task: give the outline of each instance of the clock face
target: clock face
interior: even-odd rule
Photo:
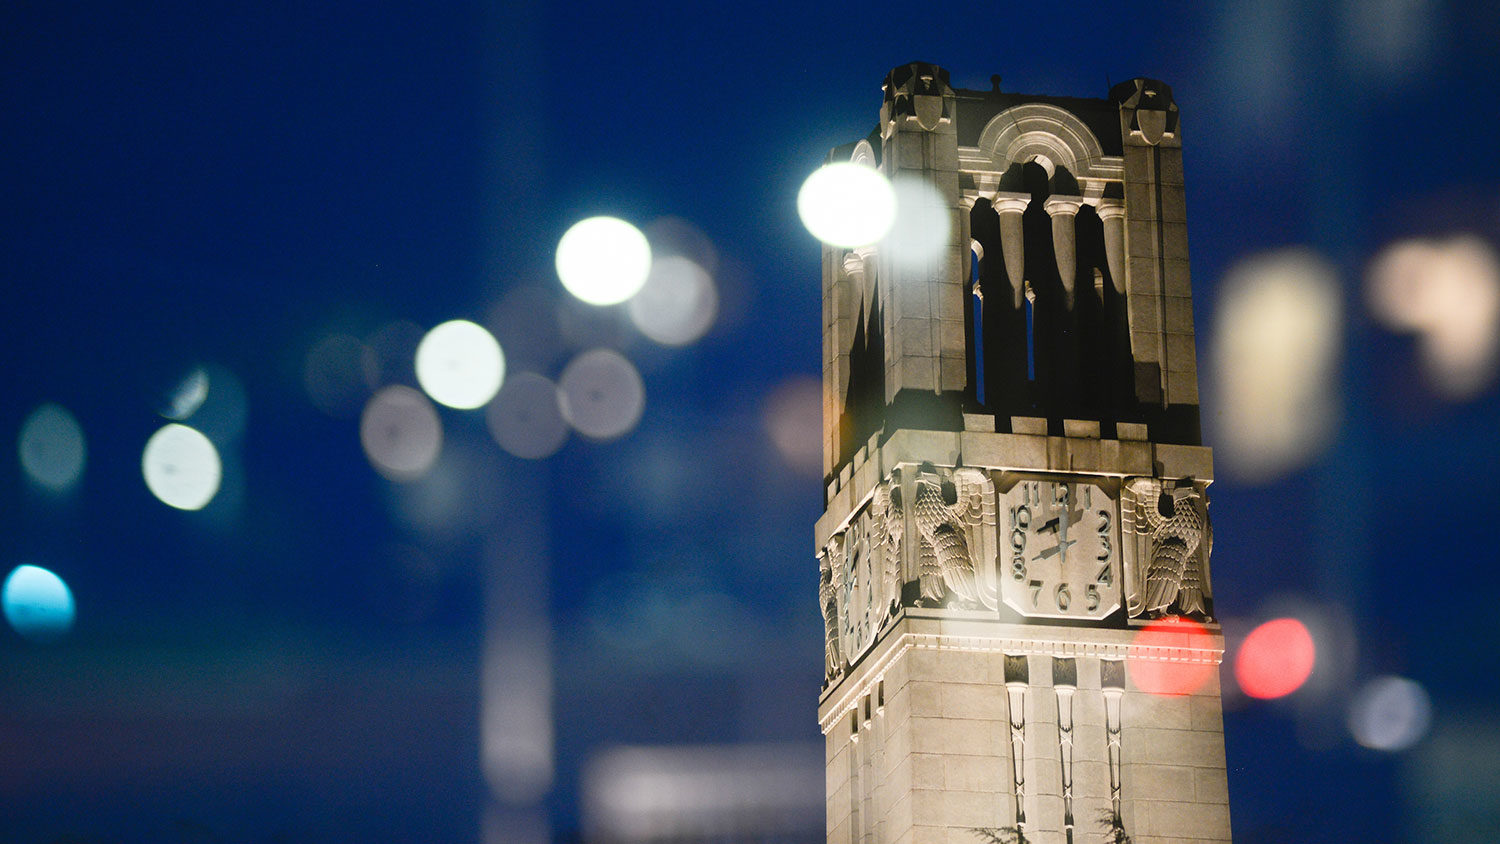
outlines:
[[[872,643],[876,630],[877,607],[876,603],[873,555],[865,517],[852,522],[846,534],[842,564],[841,613],[841,633],[847,658],[852,664]]]
[[[1007,605],[1026,616],[1057,618],[1101,619],[1121,605],[1118,505],[1102,488],[1092,483],[1023,479],[1000,497],[1000,577],[1002,598]]]

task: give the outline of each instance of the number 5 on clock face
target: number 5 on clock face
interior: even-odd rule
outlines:
[[[1121,603],[1119,580],[1118,502],[1100,486],[1091,482],[1023,479],[1000,495],[1001,523],[1003,531],[1000,580],[1002,597],[1007,605],[1026,616],[1058,618],[1103,618],[1118,609]]]

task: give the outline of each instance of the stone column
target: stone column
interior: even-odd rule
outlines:
[[[1070,312],[1074,308],[1076,297],[1076,215],[1082,204],[1082,197],[1074,196],[1055,195],[1047,198],[1044,206],[1051,218],[1053,242],[1057,266],[1064,290],[1066,307]]]
[[[1125,211],[1123,200],[1117,199],[1102,199],[1095,208],[1103,224],[1103,234],[1108,266],[1115,291],[1121,296],[1125,296],[1124,255],[1124,233]]]
[[[991,205],[998,215],[1004,264],[1011,288],[1012,304],[1017,310],[1022,307],[1024,296],[1024,246],[1023,215],[1030,201],[1030,195],[1022,192],[998,191]]]

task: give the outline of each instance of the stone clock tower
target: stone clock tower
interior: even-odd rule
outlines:
[[[929,200],[950,225],[946,248],[903,256],[899,231],[871,248],[823,248],[824,514],[815,527],[826,638],[826,680],[818,712],[827,747],[827,831],[830,844],[946,844],[1136,842],[1230,841],[1230,829],[1217,666],[1222,654],[1210,580],[1209,449],[1201,445],[1178,107],[1167,84],[1144,78],[1118,84],[1103,99],[1037,96],[953,88],[944,68],[913,62],[886,76],[878,126],[866,139],[835,149],[829,160],[864,163]]]

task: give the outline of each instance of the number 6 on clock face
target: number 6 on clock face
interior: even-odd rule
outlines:
[[[1025,616],[1059,618],[1104,618],[1121,606],[1119,568],[1118,503],[1101,485],[1090,482],[1022,479],[999,496],[1003,532],[1000,580],[1003,602]]]

